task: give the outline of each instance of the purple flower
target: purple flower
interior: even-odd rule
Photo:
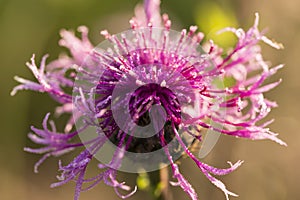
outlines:
[[[109,41],[96,47],[91,44],[88,38],[88,29],[82,26],[77,29],[83,36],[78,39],[73,32],[62,30],[59,44],[69,49],[72,57],[62,56],[46,65],[47,55],[43,57],[40,66],[36,66],[34,54],[30,63],[26,63],[36,78],[37,82],[30,81],[19,77],[14,77],[20,84],[13,89],[11,96],[19,90],[31,90],[48,93],[53,99],[62,105],[55,110],[59,114],[66,113],[73,114],[62,133],[58,132],[53,121],[49,121],[49,113],[45,116],[42,130],[32,126],[29,138],[34,142],[45,146],[37,149],[25,148],[25,151],[44,155],[35,165],[35,173],[43,161],[51,156],[59,156],[80,147],[86,148],[66,166],[59,162],[59,171],[58,182],[51,185],[53,187],[59,186],[73,180],[76,181],[75,200],[79,199],[80,192],[88,190],[101,182],[113,187],[120,198],[127,198],[137,191],[137,186],[133,189],[116,179],[117,171],[124,169],[126,159],[140,167],[147,162],[150,171],[162,163],[171,165],[175,182],[169,182],[174,186],[180,186],[193,200],[198,199],[197,194],[191,185],[180,172],[175,160],[184,154],[191,158],[208,180],[223,191],[227,200],[230,196],[238,196],[234,193],[229,191],[222,182],[214,177],[228,174],[240,166],[243,161],[238,161],[226,169],[219,169],[201,162],[188,148],[197,140],[201,141],[202,131],[209,130],[228,135],[256,140],[269,139],[283,145],[287,145],[266,127],[273,121],[260,123],[277,104],[264,98],[264,93],[277,86],[282,80],[269,84],[264,84],[265,80],[277,72],[283,65],[270,68],[262,58],[259,42],[262,41],[277,49],[281,48],[280,44],[273,42],[258,30],[258,13],[253,26],[247,32],[241,29],[227,28],[221,31],[231,31],[237,36],[238,42],[229,52],[225,52],[211,41],[203,44],[206,50],[199,50],[204,34],[196,32],[197,26],[191,26],[188,31],[184,29],[179,34],[171,29],[171,22],[166,14],[160,15],[160,0],[144,0],[144,7],[137,7],[135,17],[130,20],[131,30],[118,35],[111,35],[105,30],[100,33]],[[93,178],[85,178],[86,167],[104,150],[107,143],[114,146],[110,160],[102,162],[97,166],[103,170]],[[226,79],[234,80],[232,84],[219,86]],[[66,93],[64,88],[73,88],[73,94]],[[129,191],[128,195],[119,194],[119,190]],[[95,136],[89,137],[91,127]],[[75,142],[77,136],[81,137],[81,142]],[[85,189],[82,184],[89,184]]]

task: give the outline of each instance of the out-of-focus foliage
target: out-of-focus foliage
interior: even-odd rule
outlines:
[[[219,5],[216,3],[212,1],[202,1],[197,7],[195,13],[195,17],[196,23],[199,27],[205,34],[207,40],[211,39],[220,46],[225,47],[233,46],[237,40],[233,34],[228,32],[220,34],[217,34],[217,32],[226,27],[237,27],[238,24],[236,18],[235,14],[232,9],[233,8],[226,7],[228,8],[223,8]]]

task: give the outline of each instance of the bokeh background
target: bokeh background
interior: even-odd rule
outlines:
[[[104,39],[98,34],[101,29],[108,29],[112,33],[117,33],[129,29],[128,21],[133,15],[133,10],[138,0],[24,0],[0,0],[0,120],[1,124],[0,143],[0,200],[7,200],[53,200],[72,200],[74,184],[68,184],[62,187],[54,189],[49,188],[50,183],[56,181],[57,159],[53,158],[48,160],[41,166],[39,174],[33,174],[33,166],[40,156],[23,152],[23,147],[31,144],[27,138],[30,125],[40,126],[42,119],[47,112],[52,111],[56,105],[47,95],[30,92],[21,92],[12,97],[8,94],[17,83],[13,80],[13,76],[18,75],[32,79],[32,73],[24,66],[34,52],[38,60],[46,53],[50,53],[50,59],[56,58],[60,52],[66,50],[58,46],[59,30],[63,28],[75,29],[80,25],[87,25],[90,29],[90,38],[96,44]],[[213,38],[226,47],[234,42],[234,38],[229,35],[215,38],[214,31],[227,26],[239,26],[248,29],[252,24],[256,10],[260,13],[261,19],[260,28],[270,28],[267,35],[284,44],[285,49],[278,51],[262,44],[265,59],[274,65],[285,63],[285,68],[273,77],[273,81],[283,78],[282,84],[267,94],[269,98],[277,101],[280,106],[272,111],[269,118],[276,118],[275,122],[269,127],[274,131],[280,133],[280,137],[288,143],[288,147],[282,147],[270,141],[252,141],[222,136],[217,145],[204,161],[218,167],[225,167],[228,160],[235,162],[240,159],[246,160],[244,165],[232,174],[221,178],[226,184],[229,189],[239,194],[239,200],[295,200],[300,199],[300,147],[300,133],[299,129],[300,121],[300,58],[299,54],[300,42],[300,1],[296,0],[249,0],[163,0],[162,5],[162,11],[169,13],[174,25],[173,29],[186,28],[190,25],[197,24],[209,37]],[[199,195],[200,199],[213,200],[225,199],[221,191],[214,187],[199,171],[193,163],[187,159],[182,162],[182,171],[194,186]],[[102,184],[98,186],[89,192],[82,193],[81,200],[103,199],[110,200],[118,199],[112,189]],[[187,199],[186,194],[179,188],[171,188],[175,199]],[[140,191],[130,199],[150,200],[151,196],[146,192]],[[134,183],[136,177],[131,174],[121,174],[119,178]],[[60,127],[66,118],[62,117],[57,120]]]

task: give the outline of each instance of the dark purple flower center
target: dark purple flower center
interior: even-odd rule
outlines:
[[[99,124],[103,131],[113,144],[120,145],[120,137],[121,133],[126,133],[127,136],[123,144],[126,145],[127,151],[135,153],[149,153],[160,149],[164,146],[161,142],[160,137],[162,133],[167,145],[175,136],[174,132],[172,129],[172,122],[176,127],[179,125],[181,118],[181,111],[179,102],[175,94],[168,88],[155,83],[146,84],[139,87],[132,93],[130,94],[129,98],[128,105],[118,105],[119,104],[123,104],[122,99],[112,100],[107,96],[111,96],[111,94],[116,85],[100,84],[104,82],[112,82],[117,80],[115,76],[109,76],[113,74],[109,70],[103,74],[97,87],[97,91],[102,93],[96,99],[96,106],[100,113],[102,109],[107,109],[103,115],[99,119]],[[118,124],[115,120],[111,110],[109,107],[115,105],[128,107],[129,115],[137,127],[144,127],[143,132],[144,137],[134,137],[134,130],[122,130],[124,125],[120,128]],[[157,130],[158,123],[162,124],[163,130]],[[107,103],[103,104],[104,99],[107,99]],[[111,80],[107,81],[107,77],[110,77]],[[120,94],[120,96],[126,96],[126,94]],[[124,118],[124,124],[128,119]],[[112,101],[118,101],[113,104]]]

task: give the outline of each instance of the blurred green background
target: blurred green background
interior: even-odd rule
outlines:
[[[41,166],[39,174],[33,174],[33,166],[40,156],[23,152],[23,147],[31,144],[27,138],[30,125],[41,126],[42,119],[47,112],[53,111],[55,105],[47,95],[30,92],[20,92],[14,98],[9,95],[12,88],[17,84],[12,78],[16,75],[33,79],[32,75],[25,65],[34,52],[38,60],[46,53],[50,53],[50,60],[55,59],[61,51],[66,51],[57,44],[59,37],[58,33],[61,28],[75,29],[80,25],[87,25],[90,29],[90,38],[96,44],[104,39],[98,34],[101,29],[107,29],[112,33],[117,33],[129,29],[128,21],[133,15],[133,9],[139,0],[25,0],[0,0],[0,64],[1,68],[0,77],[0,106],[1,115],[0,152],[0,200],[7,200],[48,200],[53,199],[60,200],[73,199],[74,184],[70,184],[51,190],[48,185],[56,180],[57,159],[53,158],[48,160]],[[210,37],[226,47],[234,42],[234,38],[228,35],[215,38],[214,31],[229,25],[247,28],[252,25],[256,10],[260,13],[261,19],[260,28],[268,27],[269,31],[267,35],[283,43],[286,49],[278,51],[263,44],[265,59],[270,61],[274,65],[285,63],[286,67],[273,77],[273,81],[283,78],[283,83],[278,87],[267,94],[269,98],[277,101],[280,106],[272,111],[269,118],[276,118],[275,122],[269,127],[274,131],[280,133],[280,137],[290,145],[286,148],[269,141],[251,141],[223,136],[214,149],[203,161],[218,167],[225,167],[228,160],[234,162],[240,159],[245,160],[244,165],[235,172],[225,177],[221,177],[229,189],[239,194],[239,200],[296,200],[300,198],[300,166],[300,133],[299,129],[300,119],[300,69],[299,65],[300,61],[299,51],[300,45],[300,1],[296,0],[285,1],[281,0],[217,0],[213,1],[205,0],[163,0],[162,5],[162,12],[167,12],[172,20],[174,29],[186,28],[190,25],[197,24]],[[199,195],[200,199],[213,200],[225,199],[221,191],[214,187],[199,171],[192,162],[187,159],[182,162],[182,171],[194,186]],[[116,200],[117,198],[112,189],[100,183],[96,188],[88,192],[82,193],[81,200],[94,199]],[[186,194],[179,188],[172,188],[172,192],[176,199],[187,199]],[[150,200],[152,196],[140,190],[132,199]],[[136,176],[130,174],[120,174],[120,180],[127,180],[133,184]],[[62,125],[65,118],[61,118],[57,123]]]

